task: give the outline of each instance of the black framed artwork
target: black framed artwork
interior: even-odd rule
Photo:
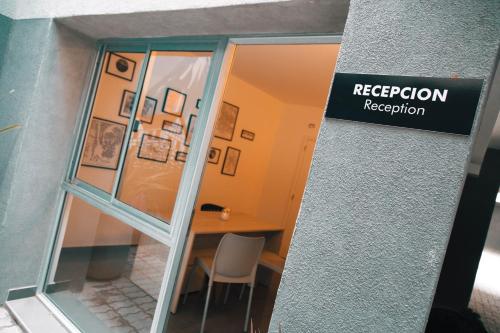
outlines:
[[[184,144],[186,146],[190,146],[196,122],[197,116],[193,114],[191,114],[188,122]]]
[[[214,131],[214,136],[228,141],[231,141],[233,137],[236,125],[236,123],[239,111],[239,107],[229,103],[223,101]]]
[[[211,147],[208,154],[208,162],[214,164],[218,164],[220,158],[221,150],[217,148]]]
[[[241,138],[251,141],[254,141],[255,135],[255,133],[250,131],[246,130],[243,129],[241,132]]]
[[[187,95],[181,92],[171,88],[167,88],[164,99],[163,104],[162,111],[168,114],[174,115],[179,117],[182,116],[183,111],[187,97]]]
[[[127,58],[116,53],[110,53],[108,58],[108,62],[106,68],[106,73],[119,78],[129,81],[133,81],[136,64],[134,60]]]
[[[145,159],[158,162],[166,163],[168,159],[169,152],[172,144],[172,140],[147,134],[143,134],[137,155],[138,158]]]
[[[176,153],[175,160],[178,161],[182,162],[186,162],[187,158],[187,152],[177,151]]]
[[[100,168],[104,169],[117,170],[119,158],[122,150],[124,137],[125,137],[126,125],[101,118],[93,117],[91,120],[88,130],[84,149],[83,151],[81,165],[83,166]]]
[[[124,89],[120,105],[119,116],[126,118],[130,118],[130,116],[136,92],[125,90]],[[156,99],[150,97],[146,97],[141,113],[141,121],[150,124],[152,123],[157,103]]]
[[[149,97],[146,96],[142,110],[141,115],[141,121],[150,124],[152,124],[155,111],[157,103],[157,100],[153,98]]]
[[[171,133],[178,134],[182,134],[183,129],[183,125],[173,122],[166,120],[164,120],[162,125],[162,129],[167,131]]]
[[[221,172],[224,175],[235,176],[240,156],[241,152],[242,151],[231,146],[227,147],[225,156]]]

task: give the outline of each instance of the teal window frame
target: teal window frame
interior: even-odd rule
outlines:
[[[62,238],[61,225],[68,195],[72,195],[85,201],[105,213],[142,232],[170,248],[170,253],[164,271],[164,276],[152,325],[151,332],[164,332],[167,320],[169,303],[175,280],[171,275],[176,275],[173,269],[173,257],[180,257],[183,251],[175,246],[181,233],[179,229],[189,221],[201,175],[200,167],[203,168],[206,152],[202,145],[208,146],[205,139],[211,104],[206,101],[212,101],[226,49],[228,38],[224,37],[172,37],[164,38],[121,40],[102,40],[97,43],[97,53],[91,79],[73,142],[73,146],[65,176],[60,188],[57,220],[54,226],[43,268],[37,283],[37,295],[72,331],[79,332],[79,330],[57,305],[52,302],[43,292],[54,264],[53,259]],[[118,185],[125,161],[126,149],[122,149],[114,182],[112,192],[108,193],[77,178],[76,174],[96,92],[106,52],[129,52],[146,53],[136,88],[140,97],[150,56],[152,51],[162,51],[213,52],[200,107],[199,114],[190,149],[180,181],[174,210],[169,224],[128,205],[116,199]],[[128,121],[124,141],[126,145],[130,140],[133,121]],[[129,119],[134,119],[137,112],[139,99],[135,98]],[[201,154],[204,149],[205,155]]]
[[[61,220],[64,213],[67,195],[74,195],[110,215],[170,247],[170,253],[165,270],[151,331],[157,333],[165,332],[170,310],[170,302],[174,289],[195,202],[215,121],[218,101],[221,97],[225,80],[220,78],[228,74],[235,45],[298,44],[340,44],[342,37],[338,34],[304,35],[280,35],[275,36],[265,35],[243,36],[170,37],[166,38],[116,39],[100,40],[96,45],[97,53],[81,114],[73,140],[72,152],[67,163],[68,167],[58,195],[58,213],[52,230],[42,268],[37,284],[36,294],[39,298],[70,331],[81,332],[72,322],[43,292],[53,264],[53,257],[61,238]],[[80,180],[75,177],[97,87],[104,60],[104,56],[107,51],[118,52],[146,52],[137,86],[141,91],[151,51],[213,51],[212,60],[206,82],[190,152],[183,171],[171,220],[169,225],[153,217],[123,203],[116,199],[117,187],[123,167],[126,149],[122,150],[112,193],[108,193]],[[124,142],[128,143],[131,133],[132,121],[129,121]],[[130,119],[134,119],[137,111],[138,98],[135,98]],[[136,96],[140,96],[140,90]]]
[[[152,225],[161,231],[171,234],[173,226],[172,219],[169,224],[124,203],[117,199],[117,194],[120,178],[124,166],[127,149],[122,149],[114,179],[113,187],[111,193],[106,192],[92,185],[81,180],[76,177],[82,150],[89,121],[104,59],[105,52],[136,52],[145,54],[137,85],[138,96],[140,97],[151,52],[156,51],[186,51],[213,52],[212,61],[207,77],[202,101],[210,99],[210,87],[214,87],[216,83],[213,79],[220,69],[221,61],[215,62],[217,55],[223,54],[227,43],[227,38],[219,37],[189,38],[172,37],[168,38],[142,39],[136,40],[103,40],[98,43],[99,52],[97,65],[95,67],[90,88],[90,92],[85,102],[84,113],[79,125],[79,130],[72,151],[71,158],[64,182],[66,189],[70,192],[78,187],[83,190],[91,197],[98,197],[109,203],[109,208],[122,210]],[[132,131],[133,121],[128,121],[123,143],[128,144]],[[130,119],[134,119],[137,112],[139,99],[135,98],[132,107]],[[201,103],[199,114],[201,115],[210,111],[207,107],[208,103]],[[199,132],[199,128],[205,125],[200,118],[197,123],[198,129],[195,133]],[[189,168],[192,164],[189,160],[189,153],[185,168]]]

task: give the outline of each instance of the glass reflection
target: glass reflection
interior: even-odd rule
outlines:
[[[80,329],[87,332],[149,332],[153,317],[170,248],[135,229],[104,213],[77,197],[68,196],[67,204],[62,221],[64,236],[54,259],[56,265],[52,267],[45,292]]]
[[[116,53],[106,52],[97,89],[93,104],[77,174],[77,178],[100,189],[109,193],[112,189],[118,166],[119,157],[123,146],[126,128],[129,119],[141,68],[144,57],[144,53]],[[152,105],[148,102],[145,106],[146,112],[145,119],[154,112]]]
[[[158,101],[157,111],[151,121],[147,121],[142,113],[137,113],[137,122],[128,145],[125,163],[119,186],[118,199],[144,212],[168,223],[171,217],[181,177],[193,135],[200,101],[202,97],[211,59],[212,52],[152,52],[139,104],[139,110],[149,101]]]

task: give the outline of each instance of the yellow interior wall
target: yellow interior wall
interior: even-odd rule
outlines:
[[[207,163],[203,176],[196,208],[205,203],[213,203],[229,208],[233,211],[248,214],[254,216],[258,214],[261,195],[264,185],[263,181],[273,153],[273,148],[276,132],[279,127],[284,104],[270,95],[254,87],[234,76],[230,76],[223,96],[223,100],[239,107],[239,112],[235,130],[232,141],[228,141],[214,137],[210,146],[221,149],[221,155],[218,164]],[[221,175],[225,152],[228,146],[240,149],[241,153],[235,176]],[[254,141],[246,140],[240,137],[242,128],[255,133]]]
[[[139,79],[139,75],[143,59],[145,54],[139,53],[121,53],[119,54],[136,61],[135,72],[133,77],[133,81],[128,81],[105,73],[109,55],[107,53],[103,66],[92,110],[92,117],[96,117],[127,125],[129,119],[119,116],[119,112],[122,95],[124,90],[135,91]],[[78,169],[77,178],[97,187],[107,192],[111,192],[116,171],[114,170],[82,166]]]
[[[104,214],[98,209],[79,199],[73,196],[67,220],[62,222],[65,224],[66,230],[63,242],[63,247],[79,247],[94,246],[117,245],[137,244],[140,233],[133,228],[108,215]]]
[[[285,217],[291,188],[303,139],[306,134],[315,139],[323,116],[323,108],[307,106],[287,104],[267,93],[233,75],[229,75],[223,100],[239,107],[238,119],[232,142],[214,137],[210,146],[221,150],[218,164],[208,163],[205,168],[197,203],[197,210],[204,203],[213,203],[228,207],[234,211],[256,216],[273,222],[279,221],[286,227],[283,244],[288,244],[295,224],[295,217],[291,221],[285,221]],[[185,163],[174,161],[176,150],[187,151],[187,147],[183,146],[184,134],[180,136],[172,135],[165,131],[160,131],[161,136],[172,138],[173,142],[169,158],[168,169],[165,164],[136,158],[137,145],[132,147],[129,156],[129,162],[134,164],[133,170],[126,175],[127,187],[133,189],[135,194],[121,193],[122,198],[129,198],[135,206],[156,210],[166,215],[171,213],[177,192],[177,187],[165,185],[179,180]],[[130,239],[130,227],[118,222],[108,221],[110,228],[101,227],[97,239],[94,231],[102,218],[101,214],[90,212],[80,207],[73,207],[67,233],[73,235],[64,240],[64,246],[79,246],[92,245],[91,240],[101,245],[119,244],[138,241]],[[126,124],[127,119],[118,115],[123,89],[134,90],[138,74],[137,69],[133,83],[106,75],[101,80],[94,108],[94,115]],[[115,171],[82,166],[79,171],[79,178],[110,191]],[[221,171],[227,146],[242,150],[235,177],[222,175]],[[153,125],[143,124],[143,131],[160,128],[164,118],[173,121],[177,118],[161,112],[163,96],[160,90],[148,91],[147,95],[158,99]],[[197,100],[202,94],[202,86],[197,93],[190,93],[187,100],[184,115],[180,120],[186,132],[189,114],[197,112],[194,106]],[[256,133],[254,141],[249,141],[239,137],[242,129]],[[139,68],[141,55],[126,55],[130,58],[135,56]],[[137,195],[137,188],[141,188],[142,195]],[[309,164],[311,156],[307,156],[305,163]],[[299,181],[305,186],[306,177]],[[317,87],[326,91],[329,87]],[[71,222],[72,219],[85,222]],[[135,142],[140,139],[138,134]]]
[[[186,163],[175,160],[176,151],[188,152],[189,147],[184,145],[185,135],[191,114],[198,115],[196,101],[202,97],[209,66],[208,58],[211,53],[201,52],[159,52],[153,54],[148,65],[148,70],[143,89],[147,96],[158,100],[155,115],[152,124],[142,123],[140,129],[132,135],[123,171],[118,194],[118,199],[151,215],[169,222],[172,214],[182,173]],[[148,134],[171,140],[171,146],[167,163],[162,163],[137,157],[141,140],[143,134]],[[183,113],[181,117],[162,112],[166,88],[172,88],[187,94]],[[183,125],[183,134],[175,134],[161,129],[164,119],[173,122]],[[139,105],[143,105],[144,93]]]

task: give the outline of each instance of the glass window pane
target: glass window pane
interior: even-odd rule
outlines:
[[[122,149],[127,124],[129,120],[134,96],[145,53],[115,53],[107,52],[105,55],[96,93],[93,103],[92,110],[81,155],[77,172],[77,178],[109,193],[113,186],[120,153]]]
[[[85,332],[149,332],[151,325],[169,253],[168,247],[135,229],[106,214],[77,197],[68,196],[62,223],[62,231],[64,235],[54,256],[54,265],[51,269],[45,292],[76,325]]]
[[[154,51],[151,55],[140,100],[137,114],[138,126],[135,126],[128,147],[126,158],[117,196],[121,201],[168,223],[171,217],[180,180],[191,142],[198,114],[198,110],[209,68],[212,52],[160,52]],[[156,104],[157,112],[152,116],[150,110],[154,109]]]

